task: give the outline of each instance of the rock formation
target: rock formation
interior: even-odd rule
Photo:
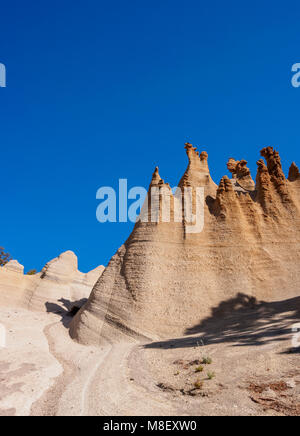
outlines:
[[[5,271],[14,271],[14,272],[23,274],[24,273],[24,269],[23,265],[22,265],[16,260],[11,260],[3,267]]]
[[[70,333],[73,338],[85,344],[99,344],[103,340],[119,340],[124,337],[147,338],[166,338],[184,334],[195,326],[210,313],[211,308],[241,293],[266,301],[279,300],[299,295],[300,277],[299,261],[300,249],[300,189],[298,168],[292,163],[289,179],[285,178],[278,152],[271,147],[264,148],[261,152],[263,158],[257,162],[258,168],[255,186],[245,160],[236,161],[230,158],[227,166],[233,178],[223,177],[218,187],[213,181],[208,168],[207,153],[199,154],[190,143],[185,146],[189,161],[188,167],[178,185],[180,189],[188,187],[195,191],[197,187],[204,187],[204,227],[201,233],[187,233],[187,223],[184,217],[174,223],[175,195],[168,194],[171,198],[171,222],[163,222],[159,210],[159,222],[138,220],[131,235],[112,258],[108,266],[92,290],[89,300],[72,321]],[[150,186],[167,188],[156,168]],[[160,195],[159,208],[161,208],[166,195],[166,190]],[[150,190],[145,205],[151,200]]]
[[[298,168],[296,164],[293,162],[289,170],[288,180],[292,182],[300,179],[300,173]]]
[[[47,263],[40,273],[33,275],[24,275],[24,267],[15,260],[11,260],[4,267],[0,268],[0,298],[1,304],[11,304],[18,305],[32,310],[43,311],[46,304],[58,304],[61,299],[74,303],[80,304],[81,301],[88,298],[94,285],[103,272],[105,268],[100,266],[86,274],[82,273],[78,270],[78,264],[76,255],[72,251],[67,251],[51,261]]]
[[[247,191],[254,191],[255,189],[255,184],[251,176],[249,168],[247,168],[247,162],[246,160],[236,161],[232,158],[230,158],[227,164],[227,168],[232,174],[233,179],[232,180],[233,184],[238,188],[239,187]]]

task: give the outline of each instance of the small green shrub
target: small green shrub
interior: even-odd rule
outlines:
[[[0,266],[3,266],[7,264],[11,259],[11,258],[10,254],[9,254],[5,252],[3,247],[0,247]]]
[[[25,274],[28,275],[35,275],[37,272],[37,270],[33,269],[31,270],[30,270]]]
[[[195,368],[195,372],[202,372],[204,369],[205,368],[201,365]]]
[[[202,381],[199,379],[195,381],[194,386],[196,389],[202,389],[203,385],[203,381]]]
[[[215,373],[213,372],[208,372],[207,375],[208,379],[211,380],[215,377]]]
[[[202,360],[202,364],[206,364],[204,365],[209,364],[207,365],[211,364],[212,364],[212,360],[211,358],[207,356],[208,357],[203,357]]]

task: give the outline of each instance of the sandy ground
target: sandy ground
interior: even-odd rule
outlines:
[[[250,313],[244,313],[242,318],[226,318],[220,325],[208,326],[207,331],[167,341],[145,344],[132,343],[108,344],[100,348],[82,346],[72,341],[68,333],[69,317],[64,314],[40,313],[2,308],[0,312],[0,323],[6,327],[7,335],[6,348],[0,348],[0,415],[7,415],[145,415],[300,415],[300,381],[299,350],[291,348],[293,319],[276,315],[257,318]],[[211,359],[211,363],[201,363],[205,357]],[[239,324],[243,318],[243,329]]]
[[[47,339],[43,333],[45,326],[57,322],[56,316],[51,314],[47,315],[42,313],[34,313],[20,309],[15,310],[2,308],[0,311],[0,322],[6,329],[6,348],[0,348],[0,415],[29,415],[31,406],[56,379],[62,372],[62,367],[58,360],[49,352],[49,347]]]

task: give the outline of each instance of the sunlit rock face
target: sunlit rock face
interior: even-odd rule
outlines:
[[[46,264],[42,271],[34,275],[24,275],[24,267],[15,260],[12,260],[0,269],[0,304],[17,305],[33,310],[42,311],[51,308],[51,303],[54,310],[56,304],[59,310],[59,305],[63,300],[67,305],[72,303],[81,302],[89,297],[91,290],[105,268],[102,265],[86,274],[78,271],[78,261],[76,255],[71,251],[67,251]]]
[[[4,264],[3,270],[6,271],[11,271],[22,274],[24,273],[24,269],[23,265],[22,265],[16,260],[10,260],[5,266]]]
[[[204,229],[199,233],[188,233],[185,217],[179,222],[137,222],[131,235],[112,258],[107,268],[96,284],[87,303],[74,319],[71,326],[71,336],[83,343],[99,344],[104,340],[118,340],[130,337],[165,338],[186,333],[211,313],[212,308],[240,293],[262,300],[270,301],[281,300],[299,295],[300,275],[299,262],[300,246],[299,241],[300,219],[300,177],[298,168],[293,162],[288,179],[284,175],[279,155],[272,147],[264,148],[261,152],[255,184],[245,161],[230,159],[227,166],[233,178],[224,176],[217,187],[210,176],[207,152],[200,153],[190,144],[185,145],[189,163],[186,171],[178,184],[179,188],[190,187],[194,191],[198,187],[204,187]],[[171,218],[174,211],[174,197],[156,168],[150,186],[165,188],[162,192],[159,205],[164,204],[166,194],[171,197]]]

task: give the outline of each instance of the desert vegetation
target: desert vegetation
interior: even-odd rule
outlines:
[[[6,265],[11,259],[11,257],[9,253],[7,253],[3,247],[0,247],[0,267]]]

